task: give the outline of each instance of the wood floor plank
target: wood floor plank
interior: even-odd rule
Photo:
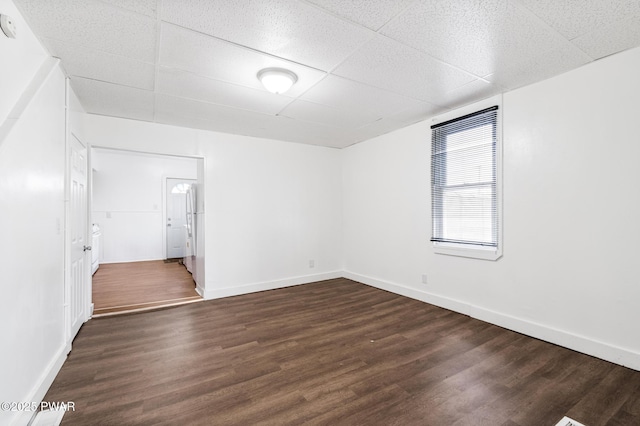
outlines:
[[[640,377],[636,375],[630,377],[627,370],[623,368],[612,368],[606,376],[595,386],[568,412],[568,416],[575,418],[584,418],[588,417],[595,420],[594,423],[603,423],[611,419],[624,403],[630,399],[633,392],[636,392],[640,383]]]
[[[76,411],[66,413],[62,425],[110,424],[257,425],[486,425],[525,426],[553,425],[566,414],[589,426],[640,424],[640,373],[427,304],[343,279],[332,280],[142,313],[94,319],[83,326],[64,365],[44,399],[48,401],[75,401]]]

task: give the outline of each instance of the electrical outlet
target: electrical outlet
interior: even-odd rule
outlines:
[[[107,219],[111,219],[112,217],[112,216],[111,212],[106,212],[106,217]]]
[[[315,261],[313,260],[309,260],[309,268],[314,268],[315,266]]]
[[[427,278],[427,274],[423,274],[422,277],[422,282],[423,284],[427,284],[428,283]]]

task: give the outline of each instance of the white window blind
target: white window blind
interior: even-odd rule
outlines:
[[[497,144],[497,118],[498,106],[489,108],[432,126],[432,161],[431,166],[432,188],[432,241],[477,246],[498,247],[497,178],[496,148]]]

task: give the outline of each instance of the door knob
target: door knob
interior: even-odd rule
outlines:
[[[92,247],[90,246],[83,246],[83,251],[91,251],[92,249]]]
[[[167,226],[170,227],[171,227],[171,223],[168,223]]]

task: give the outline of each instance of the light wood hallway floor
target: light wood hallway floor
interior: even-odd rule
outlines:
[[[196,303],[163,310],[95,319],[85,323],[74,342],[68,358],[44,399],[51,402],[73,401],[76,409],[65,414],[62,425],[249,425],[486,426],[554,426],[565,415],[589,426],[640,426],[640,372],[526,336],[454,312],[344,279],[334,280]]]
[[[94,307],[94,317],[135,311],[155,309],[161,307],[178,305],[203,300],[195,290],[195,284],[191,275],[184,266],[176,262],[166,263],[161,260],[155,261],[109,264],[102,264],[93,276],[92,292]]]

